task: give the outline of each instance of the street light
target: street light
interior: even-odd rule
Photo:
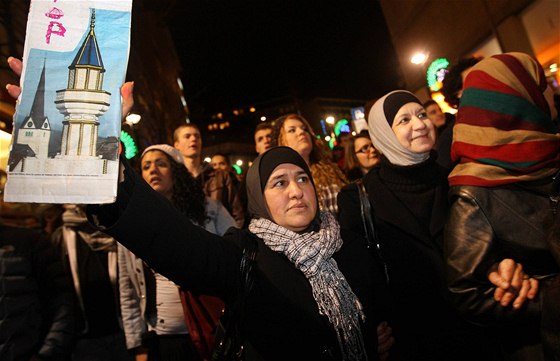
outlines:
[[[328,124],[333,125],[334,125],[335,121],[335,118],[332,116],[327,116],[326,119],[325,119]]]
[[[425,83],[426,85],[425,89],[427,90],[427,95],[431,100],[431,93],[432,93],[430,88],[427,84],[426,77],[427,70],[426,63],[429,57],[429,53],[423,52],[417,52],[410,58],[410,62],[415,65],[421,66],[422,68],[422,74],[421,80],[422,78],[422,83]]]
[[[428,54],[422,52],[418,52],[414,54],[413,55],[410,60],[412,64],[419,65],[424,64],[428,58]]]

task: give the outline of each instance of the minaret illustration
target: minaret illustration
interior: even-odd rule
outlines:
[[[105,71],[94,31],[95,23],[95,9],[92,10],[89,32],[69,68],[68,85],[66,89],[58,90],[55,103],[57,108],[64,116],[60,157],[82,157],[86,156],[95,157],[96,153],[99,123],[98,119],[109,107],[110,93],[102,89],[104,75]]]
[[[28,174],[41,175],[89,176],[113,174],[118,168],[117,159],[118,137],[109,137],[102,148],[116,150],[112,152],[103,151],[98,155],[98,132],[100,123],[99,118],[109,109],[111,93],[103,90],[104,66],[94,30],[95,26],[95,9],[92,8],[89,27],[83,41],[70,65],[66,89],[57,90],[54,104],[63,117],[60,148],[53,148],[49,158],[49,142],[53,137],[51,125],[55,124],[53,119],[49,120],[45,114],[45,64],[43,68],[31,111],[18,129],[18,134],[11,153],[9,162],[11,174],[19,172]]]

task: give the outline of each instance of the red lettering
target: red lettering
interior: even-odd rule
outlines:
[[[52,34],[57,35],[64,37],[64,35],[66,31],[65,27],[60,23],[55,21],[51,21],[48,26],[47,32],[46,35],[46,43],[50,45],[50,39]]]

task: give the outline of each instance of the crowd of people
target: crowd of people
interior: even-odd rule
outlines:
[[[455,115],[444,113],[435,101],[422,102],[407,90],[394,90],[377,99],[367,111],[368,131],[347,136],[337,157],[315,135],[309,121],[299,114],[286,114],[272,122],[259,124],[254,131],[256,157],[243,180],[235,176],[227,154],[214,154],[210,163],[202,161],[202,139],[197,125],[187,123],[175,129],[173,143],[152,145],[143,150],[138,170],[123,158],[124,178],[120,178],[116,203],[101,205],[63,205],[58,228],[43,234],[1,225],[0,232],[0,360],[347,360],[418,361],[424,360],[537,361],[560,360],[560,214],[560,137],[557,106],[540,64],[528,54],[508,53],[485,58],[460,60],[446,75],[443,92],[449,105],[459,110]],[[129,82],[121,88],[124,115],[133,104],[132,86]],[[211,330],[204,329],[199,313],[193,316],[193,309],[202,310]],[[18,74],[21,70],[21,62],[11,57],[8,64]],[[8,84],[9,93],[17,98],[20,88]]]

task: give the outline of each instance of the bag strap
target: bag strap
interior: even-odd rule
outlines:
[[[240,263],[240,288],[237,296],[229,308],[226,306],[226,315],[225,324],[223,324],[223,336],[220,340],[216,340],[217,344],[212,356],[212,360],[220,360],[227,358],[225,353],[232,352],[234,353],[229,355],[234,359],[243,359],[243,342],[240,336],[239,328],[239,324],[244,314],[246,300],[253,287],[254,279],[253,270],[258,250],[258,245],[253,235],[245,239],[242,257]]]
[[[373,216],[373,210],[369,201],[368,194],[362,179],[359,179],[355,182],[357,186],[359,195],[362,220],[367,241],[367,247],[371,252],[372,245],[374,246],[378,257],[382,264],[384,272],[386,283],[389,284],[390,278],[389,280],[388,266],[382,254],[382,246],[376,232]]]

